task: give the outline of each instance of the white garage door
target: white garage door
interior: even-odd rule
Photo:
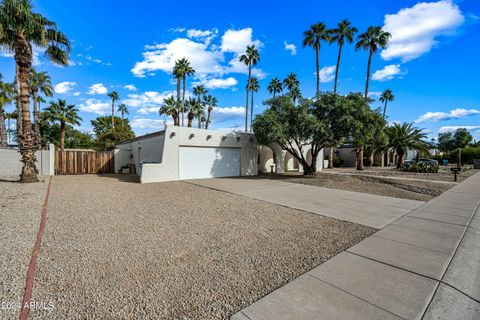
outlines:
[[[219,177],[236,176],[240,176],[240,148],[230,148],[186,147],[179,147],[179,176],[180,180],[189,179]]]

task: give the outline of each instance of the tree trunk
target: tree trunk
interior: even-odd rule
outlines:
[[[402,152],[397,152],[398,156],[397,159],[397,163],[396,167],[397,169],[401,168],[402,164],[403,166],[404,158],[404,153]]]
[[[253,115],[254,99],[254,92],[252,89],[251,96],[251,104],[250,121],[250,132],[254,131],[253,130],[252,128],[253,122]]]
[[[201,120],[202,114],[200,113],[196,116],[198,116],[198,127],[200,130],[202,125]],[[202,108],[203,111],[203,108],[201,104],[201,98],[199,94],[197,101],[198,105],[198,106]]]
[[[248,107],[249,101],[249,92],[251,76],[251,63],[249,63],[249,70],[247,86],[246,91],[246,109],[245,126],[245,132],[249,131],[248,130],[248,113],[249,105]]]
[[[384,108],[383,113],[383,118],[385,119],[387,104],[387,100],[385,100]]]
[[[179,107],[178,104],[180,103],[181,99],[181,78],[179,77],[177,77],[177,108]],[[180,110],[178,110],[177,113],[177,122],[176,126],[179,126],[180,124],[179,118]]]
[[[329,159],[328,168],[332,169],[333,167],[333,160],[334,152],[334,148],[335,147],[331,146],[329,152],[329,154],[328,161]]]
[[[341,61],[341,57],[343,45],[341,42],[339,45],[338,57],[337,58],[337,63],[335,75],[334,89],[334,93],[336,96],[337,92],[337,86],[339,71]]]
[[[112,98],[112,112],[111,121],[112,129],[116,128],[115,127],[114,120],[114,101]]]
[[[187,116],[188,120],[188,125],[186,125],[190,128],[192,127],[193,123],[194,116],[193,113],[189,112]]]
[[[17,80],[19,88],[18,95],[18,106],[21,116],[21,125],[22,127],[19,146],[23,164],[20,180],[22,182],[38,182],[37,174],[35,148],[35,138],[32,130],[30,118],[30,73],[32,58],[32,54],[30,44],[21,36],[17,36],[15,48],[15,58],[18,74],[18,79]]]
[[[5,148],[7,145],[7,140],[5,126],[5,115],[4,111],[0,106],[0,146],[1,148]]]
[[[357,149],[357,164],[356,169],[359,170],[364,170],[363,155],[364,157],[364,148],[363,146]]]
[[[17,64],[16,65],[15,73],[16,71],[15,81],[15,92],[17,93],[16,102],[15,100],[17,112],[16,127],[16,135],[15,140],[20,147],[22,134],[23,133],[22,124],[23,124],[22,117],[22,113],[20,101],[20,95],[18,94],[20,91],[19,72],[19,68]]]
[[[38,103],[37,98],[38,92],[34,91],[33,94],[33,112],[34,128],[36,143],[37,150],[41,148],[41,136],[40,129],[39,116]]]
[[[61,121],[61,125],[60,130],[61,130],[60,135],[60,142],[61,152],[64,152],[65,136],[65,122],[63,121]]]
[[[7,126],[8,126],[7,130],[8,134],[7,143],[10,142],[11,142],[11,132],[10,121],[10,117],[9,115],[7,122]]]
[[[124,112],[122,109],[121,116],[121,122],[123,128],[124,125]]]
[[[184,107],[185,101],[186,83],[186,77],[183,77],[183,90],[181,106],[181,114],[182,120],[181,124],[183,128],[184,125],[184,111],[185,113]]]
[[[369,83],[370,76],[371,62],[373,54],[373,52],[374,51],[370,50],[368,62],[367,71],[366,85],[365,92],[365,98],[367,98],[368,97]]]
[[[319,61],[319,46],[317,45],[315,46],[316,60],[316,97],[318,98],[320,94],[320,69],[319,71],[320,66]]]
[[[205,125],[205,129],[208,130],[210,121],[211,114],[212,108],[209,106],[207,110],[207,117]]]

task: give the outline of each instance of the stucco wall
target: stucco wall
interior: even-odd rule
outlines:
[[[22,168],[21,155],[17,149],[0,149],[0,176],[9,176],[7,177],[20,176]],[[50,148],[47,150],[37,151],[36,156],[37,160],[36,165],[40,175],[54,175],[54,146],[50,144]]]

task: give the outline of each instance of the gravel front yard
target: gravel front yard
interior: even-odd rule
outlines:
[[[21,184],[16,182],[12,179],[0,178],[0,304],[0,319],[14,319],[18,318],[19,310],[23,296],[26,278],[27,269],[31,256],[39,226],[40,218],[48,183],[48,179],[42,182],[33,184]]]
[[[453,184],[438,183],[425,181],[398,180],[377,178],[367,175],[344,175],[322,172],[313,177],[304,176],[300,174],[270,175],[259,176],[259,178],[283,179],[288,182],[345,190],[392,197],[422,201],[428,201],[439,195],[454,186]]]
[[[53,310],[32,310],[31,318],[51,319],[225,319],[237,311],[373,233],[375,229],[299,211],[244,197],[179,182],[142,185],[109,177],[87,176],[56,176],[53,180],[47,219],[46,232],[37,266],[33,296],[34,301],[54,304]]]

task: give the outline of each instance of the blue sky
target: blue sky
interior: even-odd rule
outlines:
[[[101,114],[108,114],[109,102],[105,92],[117,89],[130,111],[129,118],[136,133],[141,134],[161,129],[164,118],[158,115],[159,104],[176,88],[170,72],[176,58],[188,57],[197,71],[195,78],[189,79],[188,90],[196,83],[204,83],[220,103],[213,115],[212,128],[242,128],[245,98],[246,68],[237,62],[246,45],[254,43],[260,48],[261,59],[254,72],[260,79],[261,88],[255,98],[255,114],[265,109],[261,102],[268,98],[267,86],[272,77],[284,78],[289,72],[297,72],[304,96],[312,96],[315,89],[315,71],[314,50],[301,46],[303,32],[313,23],[324,22],[332,29],[342,18],[348,18],[362,33],[369,25],[380,25],[393,34],[390,48],[380,53],[373,58],[371,87],[372,97],[388,87],[394,92],[395,100],[386,111],[390,121],[408,121],[426,129],[430,137],[435,137],[438,132],[466,126],[480,140],[480,92],[478,83],[480,47],[480,4],[478,0],[448,1],[391,1],[377,0],[363,1],[345,0],[340,3],[332,1],[304,1],[294,4],[289,1],[259,1],[233,6],[228,1],[208,2],[186,1],[181,2],[139,1],[123,3],[116,1],[34,1],[37,11],[57,22],[58,26],[72,41],[71,66],[60,68],[44,60],[41,53],[37,54],[36,68],[50,73],[57,92],[55,98],[63,98],[80,108],[83,119],[82,129],[91,130],[90,120]],[[368,52],[355,52],[353,45],[347,45],[343,52],[339,83],[340,93],[363,92]],[[320,63],[323,68],[321,90],[332,90],[334,67],[338,48],[334,45],[322,44]],[[0,58],[0,70],[7,81],[13,79],[14,61],[4,52]],[[378,101],[372,106],[381,106]]]

